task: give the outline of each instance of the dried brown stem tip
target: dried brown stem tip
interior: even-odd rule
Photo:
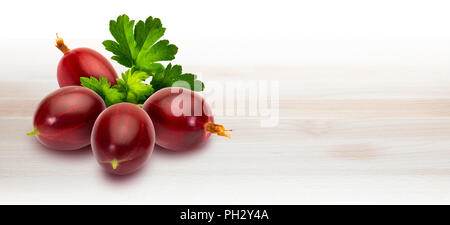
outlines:
[[[220,136],[224,136],[230,138],[232,137],[227,133],[224,131],[233,131],[230,129],[231,130],[226,130],[223,125],[216,124],[209,122],[205,124],[205,128],[208,132],[213,133],[214,133]]]
[[[65,46],[64,40],[57,35],[59,34],[56,34],[57,39],[56,40],[56,45],[55,45],[59,50],[65,54],[66,53],[69,51],[70,51],[70,50],[66,44]]]

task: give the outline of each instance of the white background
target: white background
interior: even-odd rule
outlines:
[[[0,4],[0,157],[0,203],[187,203],[264,203],[450,203],[450,108],[450,17],[448,1],[402,1],[398,0],[356,1],[137,1],[8,1]],[[275,79],[280,81],[280,125],[272,129],[260,129],[258,119],[225,117],[216,118],[234,129],[232,141],[213,136],[205,148],[185,154],[175,154],[159,149],[155,151],[148,165],[136,174],[123,178],[109,176],[102,172],[88,149],[80,152],[62,153],[48,150],[23,134],[30,131],[33,112],[40,99],[57,87],[56,66],[62,54],[54,47],[55,33],[59,33],[70,47],[90,47],[109,57],[100,42],[110,38],[108,22],[124,12],[134,19],[144,19],[151,15],[160,18],[167,29],[165,37],[180,48],[176,60],[189,72],[200,74],[206,80],[241,80]],[[119,73],[125,69],[113,62]]]
[[[115,19],[117,15],[125,13],[136,19],[144,19],[150,15],[161,18],[167,29],[167,37],[171,40],[212,40],[288,40],[313,39],[445,39],[450,37],[448,22],[450,18],[448,1],[429,0],[425,1],[409,0],[383,0],[371,1],[349,0],[336,1],[330,0],[302,1],[241,1],[237,0],[223,1],[135,1],[131,0],[123,1],[94,1],[90,0],[70,1],[44,1],[10,1],[2,3],[0,16],[2,28],[1,39],[16,38],[47,38],[57,31],[71,38],[103,38],[108,36],[107,24],[109,19]]]
[[[103,40],[112,38],[108,30],[108,21],[126,12],[132,19],[143,20],[149,16],[160,17],[167,30],[164,37],[180,47],[176,62],[185,65],[221,65],[226,67],[235,66],[272,65],[287,67],[310,66],[392,66],[424,64],[445,64],[448,57],[444,54],[434,58],[449,46],[437,44],[431,50],[429,46],[417,45],[407,40],[425,40],[432,44],[434,40],[446,40],[450,38],[450,31],[448,27],[450,2],[446,1],[385,0],[369,1],[348,0],[338,1],[328,0],[306,1],[180,1],[81,1],[10,1],[3,3],[0,12],[2,58],[9,58],[15,62],[25,61],[30,66],[54,65],[58,58],[50,50],[56,31],[64,38],[70,47],[91,47],[110,57],[101,44]],[[400,47],[393,49],[375,40],[397,40]],[[33,46],[44,49],[48,47],[48,51],[32,51]],[[331,40],[345,40],[346,42],[337,43],[327,42]],[[365,43],[353,42],[356,40],[370,41]],[[54,56],[52,60],[38,61]],[[307,42],[325,40],[322,42]]]

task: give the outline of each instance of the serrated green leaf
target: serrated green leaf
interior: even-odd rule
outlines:
[[[152,71],[154,63],[161,61],[169,61],[174,59],[178,49],[175,45],[169,44],[169,40],[161,40],[149,48],[145,48],[145,44],[139,53],[138,57],[136,60],[136,68],[144,70],[149,70],[155,73],[158,71]]]
[[[102,77],[98,80],[94,77],[81,77],[80,79],[81,85],[92,90],[98,94],[105,102],[106,106],[109,106],[118,103],[123,102],[124,94],[119,92],[120,91],[113,87],[111,87],[111,84],[106,78]]]
[[[151,83],[155,91],[159,90],[166,87],[181,87],[189,89],[195,91],[200,91],[204,90],[204,83],[199,80],[197,80],[197,76],[193,74],[187,73],[182,75],[182,67],[179,65],[171,66],[173,65],[169,64],[168,65],[163,72],[158,73],[153,76]]]
[[[161,22],[159,18],[154,18],[150,16],[150,17],[147,18],[145,22],[141,21],[138,22],[135,27],[135,32],[134,34],[138,49],[141,50],[142,46],[144,48],[151,48],[152,45],[164,35],[166,29],[163,27]]]
[[[125,94],[124,101],[133,103],[140,104],[144,103],[147,98],[154,92],[152,86],[143,82],[149,77],[148,73],[143,71],[133,70],[129,70],[122,74],[122,79],[117,79],[117,83],[118,83],[116,87],[120,92]]]
[[[138,48],[135,46],[137,45],[133,34],[134,20],[130,20],[127,15],[120,15],[116,21],[112,20],[110,22],[109,28],[111,33],[116,41],[108,40],[104,41],[103,44],[107,50],[115,54],[112,59],[123,65],[127,67],[133,66],[134,62],[139,52]]]
[[[165,34],[165,30],[159,18],[148,17],[145,21],[138,21],[134,27],[134,20],[130,20],[127,15],[120,15],[116,21],[112,20],[110,22],[110,31],[116,41],[108,40],[104,41],[103,44],[107,50],[115,54],[110,58],[125,66],[130,68],[134,67],[144,71],[150,74],[155,74],[163,70],[163,66],[157,62],[164,61],[169,61],[174,59],[178,49],[175,45],[170,44],[168,40],[163,40],[157,41]]]

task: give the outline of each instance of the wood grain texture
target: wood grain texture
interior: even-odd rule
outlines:
[[[338,203],[426,203],[449,204],[450,197],[450,66],[424,64],[410,65],[404,60],[396,67],[394,57],[386,64],[379,60],[369,66],[353,67],[344,63],[339,66],[318,66],[316,62],[307,66],[288,66],[256,64],[252,66],[236,66],[187,64],[188,71],[198,71],[210,81],[274,79],[280,81],[280,118],[278,126],[270,128],[260,128],[260,117],[238,116],[220,116],[215,119],[233,129],[232,140],[214,136],[204,147],[190,152],[176,153],[156,148],[147,166],[137,173],[127,177],[115,177],[104,173],[96,163],[89,148],[71,152],[58,152],[46,149],[24,133],[30,131],[33,112],[40,100],[48,93],[57,88],[54,71],[55,63],[42,69],[54,73],[38,75],[26,80],[12,79],[0,82],[0,197],[0,203],[151,203],[160,204],[183,203],[190,204],[213,203],[269,204]],[[450,54],[448,43],[441,54],[435,52],[434,44],[427,42],[412,42],[440,62]],[[344,42],[348,47],[374,49],[366,42],[354,44]],[[12,63],[1,70],[9,73],[16,70],[17,65]],[[313,47],[301,44],[294,51],[302,52]],[[402,55],[417,51],[401,47]],[[401,51],[395,48],[397,42],[391,42],[392,53]],[[365,61],[356,55],[347,60]],[[25,68],[20,68],[17,73],[24,74]],[[336,42],[331,42],[327,46],[335,46]]]

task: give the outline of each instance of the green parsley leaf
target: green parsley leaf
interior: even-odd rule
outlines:
[[[119,63],[127,67],[132,67],[137,56],[139,51],[136,45],[137,44],[134,38],[133,32],[134,20],[130,20],[127,15],[122,15],[117,18],[117,21],[111,20],[109,26],[110,31],[113,36],[117,42],[111,40],[107,40],[103,42],[103,44],[107,50],[115,54],[111,59],[115,60]]]
[[[204,88],[204,83],[199,80],[197,80],[197,76],[193,74],[188,73],[182,74],[182,67],[179,65],[172,66],[171,64],[168,64],[164,71],[158,73],[154,75],[150,83],[153,87],[155,91],[167,87],[181,87],[189,89],[195,91],[202,91]]]
[[[111,87],[111,84],[106,78],[102,77],[98,80],[94,77],[82,77],[80,78],[81,84],[81,85],[88,88],[92,90],[102,97],[105,102],[106,106],[109,106],[118,103],[123,102],[124,94],[120,92],[119,91],[119,90],[113,87]]]
[[[169,44],[169,40],[163,40],[157,41],[165,34],[165,30],[159,18],[148,17],[145,21],[139,21],[137,22],[133,33],[134,20],[130,21],[128,15],[120,15],[116,21],[112,20],[110,22],[110,31],[116,41],[108,40],[104,41],[103,44],[107,50],[115,54],[112,59],[125,66],[130,68],[134,67],[140,70],[144,70],[150,74],[154,74],[162,71],[165,68],[158,62],[163,61],[169,61],[174,59],[178,49],[175,45]]]
[[[124,101],[133,103],[140,104],[144,103],[147,98],[153,93],[152,85],[147,84],[142,82],[149,78],[149,76],[146,72],[131,69],[122,74],[122,79],[117,79],[117,86],[116,86],[119,91],[125,94]]]
[[[167,87],[182,87],[201,92],[204,88],[204,83],[198,80],[196,75],[188,73],[182,74],[182,66],[169,64],[165,67],[159,62],[173,60],[178,50],[177,46],[170,44],[168,40],[160,40],[163,36],[166,30],[158,18],[149,17],[144,21],[137,21],[137,23],[124,14],[109,22],[109,29],[115,40],[107,40],[102,43],[106,49],[115,55],[110,58],[131,69],[127,70],[120,79],[116,79],[117,84],[112,87],[106,78],[101,77],[98,81],[95,77],[87,78],[81,78],[82,85],[93,90],[103,98],[107,106],[121,102],[128,102],[138,104],[144,103],[148,97],[158,90]],[[143,82],[151,76],[153,76],[150,84]]]

